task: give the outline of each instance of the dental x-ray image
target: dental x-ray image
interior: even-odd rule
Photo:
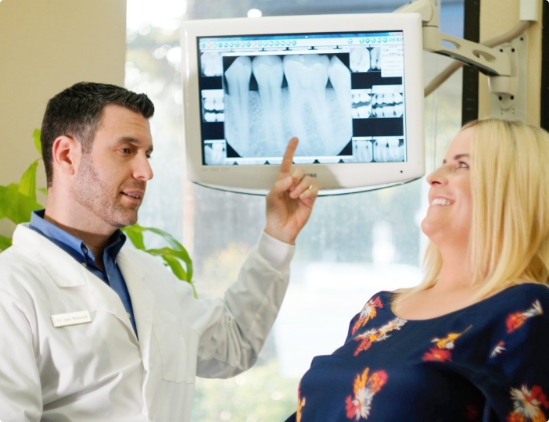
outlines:
[[[403,93],[403,85],[398,85],[394,86],[388,85],[381,85],[377,86],[373,86],[371,92],[371,103],[372,117],[402,117],[404,112]]]
[[[224,109],[223,90],[202,90],[202,114],[204,122],[224,122]]]
[[[316,157],[337,155],[350,141],[352,133],[351,73],[348,66],[349,53],[335,54],[299,54],[243,56],[227,56],[223,57],[225,117],[224,134],[228,143],[240,157],[281,157],[290,138],[296,135],[300,140],[295,156],[310,157],[312,163]]]
[[[223,63],[222,56],[220,52],[203,52],[200,59],[201,73],[202,76],[209,77],[222,76],[223,72]]]
[[[353,48],[350,53],[350,68],[351,72],[356,73],[362,73],[372,71],[377,71],[381,70],[381,63],[380,59],[381,55],[381,47],[369,47],[361,47]]]
[[[405,152],[404,139],[392,137],[380,137],[376,138],[366,137],[353,137],[352,141],[353,157],[353,162],[401,162],[405,161]]]
[[[368,118],[372,116],[372,89],[361,89],[359,90],[352,90],[352,115],[353,119]]]
[[[211,140],[204,142],[204,157],[206,165],[226,165],[226,140]]]

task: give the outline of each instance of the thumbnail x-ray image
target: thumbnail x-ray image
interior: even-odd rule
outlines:
[[[218,76],[222,76],[223,72],[223,62],[221,53],[217,52],[203,52],[200,59],[201,69],[202,76],[211,77]]]
[[[379,85],[377,86],[373,86],[371,92],[372,117],[402,117],[404,111],[403,96],[403,87],[400,85]]]
[[[202,100],[202,111],[203,121],[208,122],[224,122],[224,109],[223,90],[201,90]]]
[[[381,47],[358,47],[352,49],[350,53],[350,68],[352,72],[357,73],[362,73],[372,71],[379,71],[381,68]]]
[[[371,89],[361,89],[357,90],[352,90],[352,115],[353,119],[368,118],[372,116],[372,100]]]
[[[353,137],[352,141],[353,155],[353,162],[401,162],[405,161],[405,152],[404,141],[402,138],[392,137],[378,137],[374,138],[370,137]]]
[[[357,137],[352,140],[353,157],[355,162],[373,162],[373,141],[371,137],[365,138],[361,138]]]
[[[204,141],[204,156],[205,164],[210,165],[225,165],[226,153],[226,144],[225,140],[215,140],[211,141]]]
[[[374,141],[373,146],[373,157],[376,162],[403,162],[405,159],[405,153],[404,140],[401,138],[383,137],[379,137]]]
[[[317,54],[242,56],[225,61],[225,137],[233,149],[242,157],[281,157],[291,136],[297,136],[300,140],[295,156],[336,156],[352,138],[352,123],[351,74],[348,67],[335,55]]]

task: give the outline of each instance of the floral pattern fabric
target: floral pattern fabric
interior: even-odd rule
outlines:
[[[330,355],[316,357],[300,382],[297,412],[286,421],[311,422],[373,421],[378,422],[471,421],[544,422],[549,419],[549,318],[549,287],[536,284],[524,284],[509,288],[472,306],[429,320],[404,320],[393,314],[390,306],[391,292],[381,292],[372,297],[350,323],[348,336],[343,346]]]

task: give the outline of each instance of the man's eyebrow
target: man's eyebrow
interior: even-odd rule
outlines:
[[[454,160],[459,160],[459,159],[467,157],[468,159],[470,156],[470,155],[466,153],[462,154],[458,154],[453,157]],[[446,159],[444,159],[443,162],[443,164],[446,164]]]
[[[136,138],[129,136],[124,136],[120,138],[119,139],[117,143],[118,144],[130,143],[139,146],[141,146],[143,142]],[[153,151],[153,146],[151,145],[147,150],[147,152],[152,153]]]

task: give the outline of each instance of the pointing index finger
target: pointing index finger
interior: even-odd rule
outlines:
[[[293,137],[289,142],[285,152],[283,158],[280,168],[279,174],[279,178],[284,177],[290,173],[291,168],[295,151],[297,147],[298,141],[297,137]]]

